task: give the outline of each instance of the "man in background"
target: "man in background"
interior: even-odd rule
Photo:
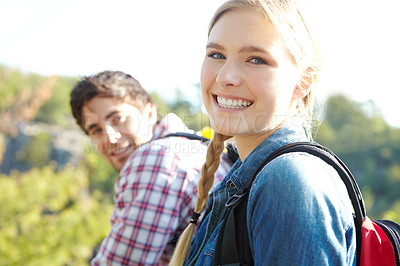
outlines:
[[[70,102],[73,115],[80,127],[92,140],[100,155],[120,173],[115,185],[114,208],[111,217],[111,230],[103,241],[95,258],[91,261],[92,265],[128,264],[135,265],[162,265],[168,263],[174,247],[174,240],[184,229],[189,222],[194,209],[195,199],[201,167],[205,160],[207,147],[199,140],[169,135],[176,132],[195,133],[186,127],[182,120],[172,113],[160,120],[157,114],[157,108],[152,102],[150,97],[137,80],[131,76],[119,71],[105,71],[83,79],[72,89]],[[222,159],[215,178],[215,185],[221,181],[232,165],[228,159]]]

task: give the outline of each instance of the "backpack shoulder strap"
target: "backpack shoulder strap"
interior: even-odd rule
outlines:
[[[209,142],[210,140],[200,135],[194,134],[196,133],[180,132],[174,132],[176,133],[171,133],[164,136],[164,138],[167,137],[184,137],[193,140],[198,140],[202,142]]]
[[[249,254],[251,255],[250,245],[248,239],[246,211],[239,211],[236,209],[247,209],[248,195],[252,184],[255,178],[265,165],[274,159],[284,154],[294,152],[306,152],[320,158],[336,170],[344,183],[346,187],[355,212],[356,234],[359,235],[361,226],[366,214],[365,209],[365,205],[359,188],[352,174],[345,164],[332,152],[325,147],[315,143],[305,142],[297,142],[285,146],[278,149],[268,156],[260,165],[252,178],[252,181],[249,188],[244,191],[239,191],[226,202],[226,207],[229,208],[225,217],[218,236],[215,255],[214,265],[252,265],[253,261],[247,258]],[[245,228],[245,236],[235,233],[241,230],[240,228]],[[357,253],[361,245],[361,239],[357,237]],[[231,257],[239,258],[234,262],[226,259],[226,257]],[[228,234],[229,238],[236,240],[234,246],[231,240],[224,240]]]
[[[304,142],[298,142],[296,143],[289,144],[279,149],[272,154],[274,159],[275,158],[285,153],[296,152],[305,152],[313,155],[320,158],[326,163],[333,167],[337,172],[345,185],[353,206],[355,212],[357,224],[361,225],[364,220],[366,215],[366,211],[364,201],[360,190],[355,179],[350,171],[346,165],[342,162],[339,157],[327,148],[323,146],[316,143]]]
[[[196,133],[180,132],[174,132],[176,133],[171,133],[164,136],[163,138],[170,137],[184,137],[193,140],[198,140],[205,144],[208,144],[211,140],[203,136],[195,134]],[[235,163],[238,158],[239,157],[236,149],[232,144],[228,143],[225,148],[227,149],[227,157],[231,164]]]

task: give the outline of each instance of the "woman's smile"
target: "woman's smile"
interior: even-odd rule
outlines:
[[[216,132],[230,136],[248,136],[249,140],[254,140],[254,134],[262,134],[266,136],[276,128],[285,118],[292,103],[292,95],[299,77],[298,71],[272,25],[265,16],[254,10],[230,10],[217,21],[210,33],[202,68],[201,83],[204,104],[209,115],[211,125]]]
[[[228,96],[226,96],[214,95],[215,100],[217,105],[222,108],[231,109],[245,109],[252,105],[253,103],[253,101],[246,99]]]

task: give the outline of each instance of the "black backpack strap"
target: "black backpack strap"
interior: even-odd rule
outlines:
[[[354,218],[356,233],[356,250],[357,254],[361,254],[361,246],[362,234],[361,229],[363,221],[365,220],[366,214],[365,204],[360,190],[355,179],[350,171],[344,163],[331,151],[327,148],[321,145],[314,143],[304,142],[300,142],[287,145],[283,147],[281,152],[277,156],[281,155],[283,151],[284,153],[293,152],[306,152],[313,155],[318,157],[334,168],[337,172],[345,185],[350,199],[355,213]],[[360,256],[357,256],[357,265],[361,264],[360,263]]]
[[[196,133],[181,132],[177,132],[175,133],[171,133],[164,136],[163,138],[168,137],[183,137],[194,140],[198,140],[202,142],[203,143],[207,143],[211,141],[211,140],[207,138],[200,135],[194,134]],[[226,146],[227,152],[228,153],[227,156],[229,160],[232,164],[236,162],[236,161],[239,157],[236,149],[232,144],[228,143]]]
[[[239,157],[236,147],[233,146],[232,143],[228,143],[226,146],[227,151],[228,155],[228,159],[233,163],[235,163]]]
[[[194,134],[196,133],[181,132],[177,132],[175,133],[171,133],[164,136],[165,137],[183,137],[194,140],[198,140],[202,142],[209,142],[210,140],[200,135]]]
[[[246,215],[247,211],[248,193],[243,193],[238,197],[233,197],[225,204],[230,207],[225,215],[217,240],[214,261],[214,265],[238,266],[243,265],[254,265],[253,257],[251,253],[249,238],[248,237]],[[234,205],[229,205],[232,201]]]
[[[355,179],[350,171],[344,163],[331,151],[327,148],[321,145],[315,143],[303,142],[289,144],[279,149],[272,154],[273,159],[285,153],[296,152],[305,152],[313,155],[320,158],[328,164],[332,166],[338,173],[345,185],[353,206],[355,213],[356,217],[356,221],[360,226],[365,219],[366,213],[364,201],[360,190],[357,184]]]
[[[315,143],[305,142],[297,142],[282,147],[271,154],[262,162],[252,178],[252,181],[249,188],[244,191],[239,191],[227,201],[226,206],[229,208],[225,219],[222,225],[218,236],[216,248],[214,265],[247,265],[247,261],[241,256],[244,254],[251,254],[250,246],[248,241],[247,222],[246,211],[239,216],[233,218],[229,218],[230,215],[235,216],[235,213],[239,213],[238,208],[247,209],[243,205],[247,206],[248,194],[252,184],[255,178],[265,165],[274,159],[284,154],[292,152],[305,152],[311,154],[320,158],[336,170],[344,183],[346,187],[355,212],[355,217],[357,240],[357,254],[360,254],[361,242],[361,226],[366,214],[364,202],[359,188],[352,174],[345,164],[332,152],[325,147]],[[233,235],[229,237],[236,239],[235,243],[244,243],[247,239],[247,243],[240,245],[224,245],[225,241],[226,235]],[[232,264],[232,262],[223,260],[228,253],[232,257],[237,257],[236,264]],[[238,226],[246,229],[246,237],[242,238],[235,233],[240,230]],[[231,225],[233,219],[236,223]]]

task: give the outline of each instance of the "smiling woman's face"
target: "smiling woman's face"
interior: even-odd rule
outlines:
[[[215,24],[210,33],[207,46],[206,55],[202,66],[201,79],[202,94],[204,103],[210,118],[211,126],[219,133],[232,136],[247,136],[267,134],[273,130],[285,119],[292,104],[299,97],[296,93],[296,85],[299,81],[300,75],[291,57],[286,50],[268,19],[258,11],[247,9],[234,9],[225,13]]]

